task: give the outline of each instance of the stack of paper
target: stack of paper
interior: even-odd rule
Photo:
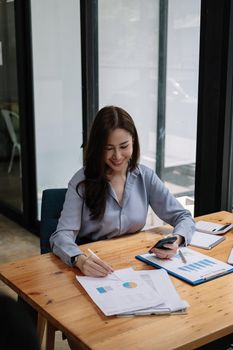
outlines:
[[[99,278],[84,276],[76,276],[77,281],[79,282],[96,304],[106,316],[115,315],[127,316],[132,315],[144,315],[176,312],[179,310],[183,311],[186,307],[186,303],[181,300],[167,274],[166,271],[161,270],[155,271],[135,271],[131,268],[117,270],[113,273],[108,275],[107,277]]]
[[[156,291],[157,291],[164,300],[162,304],[150,308],[139,310],[129,313],[121,314],[124,315],[152,315],[175,314],[187,314],[187,307],[189,306],[187,302],[181,299],[174,286],[167,272],[162,269],[157,270],[146,270],[138,271],[138,273],[145,282],[149,285]]]

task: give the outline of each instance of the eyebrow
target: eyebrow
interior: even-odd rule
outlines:
[[[120,146],[124,145],[129,142],[129,140],[127,140],[123,142],[118,145]],[[113,146],[115,145],[109,144],[105,145],[108,146]]]

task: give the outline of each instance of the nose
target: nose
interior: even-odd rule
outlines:
[[[114,148],[114,154],[113,155],[114,159],[117,159],[115,160],[120,159],[121,155],[121,154],[120,150],[116,148],[115,150]]]

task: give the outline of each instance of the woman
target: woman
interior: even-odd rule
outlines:
[[[82,240],[93,241],[110,238],[140,231],[145,224],[149,205],[160,218],[174,227],[173,234],[177,236],[176,243],[164,245],[169,249],[159,249],[153,248],[152,251],[160,258],[169,258],[175,254],[179,245],[189,243],[194,230],[194,223],[189,212],[182,207],[157,176],[154,171],[143,165],[138,164],[140,151],[138,136],[133,120],[127,112],[121,108],[113,106],[108,106],[101,109],[97,114],[92,127],[85,155],[85,166],[76,173],[70,181],[62,213],[56,230],[51,237],[50,242],[53,252],[69,265],[77,266],[85,275],[96,276],[105,276],[114,270],[107,263],[92,255],[86,256],[75,243],[77,237]]]

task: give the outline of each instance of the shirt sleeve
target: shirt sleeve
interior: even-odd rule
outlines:
[[[170,192],[156,174],[153,171],[149,183],[149,203],[154,212],[164,221],[174,227],[173,233],[184,237],[185,245],[189,244],[195,229],[195,224],[190,212],[184,208]]]
[[[62,212],[58,222],[57,228],[55,232],[51,235],[50,240],[50,245],[52,250],[54,254],[58,256],[68,265],[72,266],[72,257],[82,254],[82,252],[75,242],[81,225],[82,208],[83,204],[83,199],[76,191],[76,186],[79,181],[76,180],[74,176],[69,183]]]

